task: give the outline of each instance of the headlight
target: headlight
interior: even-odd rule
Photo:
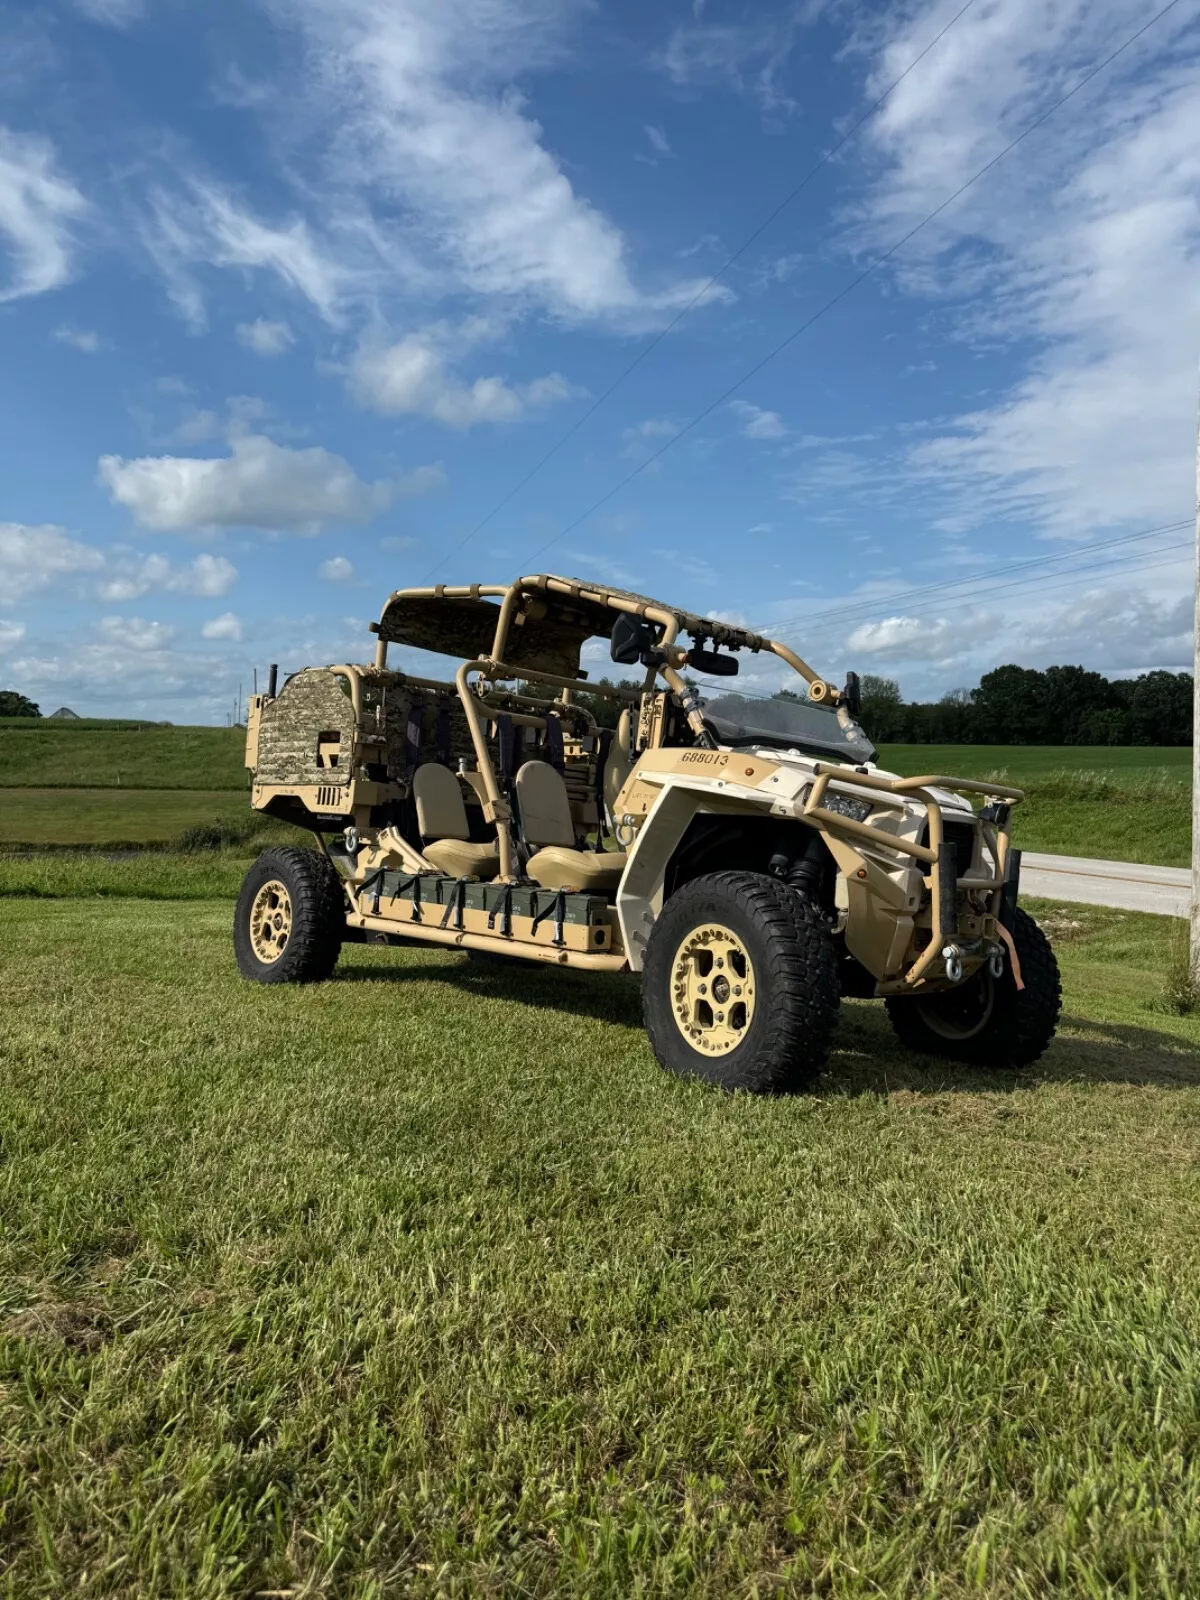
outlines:
[[[864,822],[873,809],[872,802],[862,799],[857,799],[839,792],[827,791],[822,802],[824,809],[857,822]]]

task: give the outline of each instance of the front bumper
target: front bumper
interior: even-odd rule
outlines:
[[[1004,785],[933,775],[895,779],[844,767],[818,764],[801,816],[857,850],[903,857],[907,867],[920,869],[928,898],[928,942],[908,951],[904,970],[879,977],[879,994],[911,993],[916,990],[950,987],[976,971],[1002,949],[1000,923],[1010,855],[1011,807],[1023,801],[1024,791]],[[871,820],[856,821],[823,804],[831,781],[922,804],[927,817],[920,838],[910,838],[872,824]],[[934,791],[984,795],[988,803],[973,819],[992,864],[983,871],[960,859],[962,812],[945,809]],[[858,876],[870,880],[870,867],[865,863]],[[925,927],[913,930],[923,937]]]

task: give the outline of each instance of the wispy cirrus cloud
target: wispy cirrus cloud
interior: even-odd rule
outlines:
[[[328,155],[315,179],[345,197],[355,195],[372,218],[382,242],[399,236],[435,270],[433,282],[442,296],[451,284],[458,292],[572,319],[643,317],[692,299],[700,282],[639,283],[621,227],[577,190],[514,86],[517,79],[560,62],[586,0],[439,0],[300,0],[273,8],[278,21],[298,32],[306,48],[305,110],[328,128]],[[397,206],[403,211],[402,231],[393,225]]]
[[[909,469],[943,504],[943,526],[961,528],[1005,518],[1073,537],[1119,523],[1167,521],[1190,503],[1195,400],[1195,342],[1179,335],[1200,322],[1200,153],[1194,134],[1200,63],[1195,4],[1175,10],[897,257],[896,279],[908,294],[954,302],[960,338],[983,349],[1008,344],[1019,369],[1003,394],[962,414],[909,451]],[[851,226],[854,243],[874,247],[891,241],[951,193],[1053,99],[1148,19],[1137,0],[997,0],[958,26],[891,98],[869,130],[880,176]],[[869,91],[884,86],[953,10],[950,0],[934,0],[913,9],[883,40]]]
[[[56,152],[49,140],[0,126],[0,302],[47,292],[66,282],[72,273],[73,225],[88,209],[81,191],[58,169]]]

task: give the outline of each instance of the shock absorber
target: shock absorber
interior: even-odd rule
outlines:
[[[806,836],[798,853],[795,848],[794,841],[789,839],[787,847],[777,850],[769,860],[768,871],[794,890],[804,894],[817,905],[824,907],[830,860],[819,836],[814,830],[805,829]]]

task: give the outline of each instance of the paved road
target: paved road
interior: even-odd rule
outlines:
[[[1029,895],[1179,917],[1189,916],[1191,876],[1189,870],[1037,853],[1026,851],[1022,858],[1021,891]]]

